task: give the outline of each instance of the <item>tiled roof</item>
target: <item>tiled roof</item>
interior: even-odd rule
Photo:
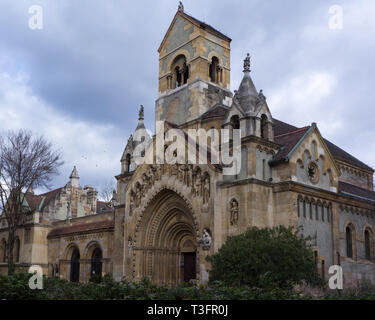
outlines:
[[[114,221],[112,220],[102,220],[104,221],[99,221],[95,222],[78,224],[54,229],[48,234],[48,237],[52,237],[81,232],[86,232],[105,229],[110,229],[114,228]]]
[[[100,201],[98,199],[97,204],[97,213],[101,213],[104,212],[109,211],[113,208],[111,208],[111,204],[110,202],[106,202]]]
[[[309,130],[310,126],[306,126],[308,127],[301,128],[290,132],[284,133],[274,137],[274,141],[283,146],[280,150],[276,155],[272,161],[274,163],[280,162],[286,160],[287,156],[294,147],[307,131]]]
[[[62,189],[63,188],[59,188],[54,190],[53,190],[49,192],[45,193],[39,196],[45,197],[44,198],[44,199],[41,210],[43,210],[58,194]]]
[[[35,195],[30,193],[26,193],[25,196],[25,197],[30,209],[33,210],[38,210],[41,202],[42,200],[42,196],[40,195]]]
[[[231,38],[230,38],[224,34],[213,27],[207,24],[206,23],[199,20],[190,15],[185,12],[182,13],[194,21],[198,24],[199,24],[202,29],[205,29],[218,36],[225,39],[226,40],[230,42],[231,42]]]
[[[35,195],[31,193],[25,193],[25,197],[28,204],[31,210],[40,210],[42,211],[56,196],[61,190],[63,188],[60,188],[56,189],[40,195]]]
[[[373,169],[345,151],[337,146],[326,139],[324,139],[327,146],[332,155],[335,159],[344,161],[365,169],[369,170],[373,170]],[[280,143],[276,140],[276,136],[280,136],[287,133],[292,133],[297,131],[299,129],[296,127],[276,119],[273,119],[274,123],[274,128],[275,142]]]
[[[367,199],[373,201],[375,201],[375,192],[370,190],[358,187],[351,184],[340,181],[339,182],[339,193],[350,195],[361,198]]]
[[[341,160],[352,164],[365,169],[369,170],[373,170],[372,168],[356,158],[337,146],[329,141],[325,139],[324,140],[333,156],[338,160]]]
[[[274,136],[282,135],[283,134],[297,130],[298,128],[296,127],[281,121],[274,118],[273,117],[274,127]]]

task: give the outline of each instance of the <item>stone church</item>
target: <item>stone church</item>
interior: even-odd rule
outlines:
[[[178,129],[185,133],[190,129],[204,129],[212,140],[214,134],[224,129],[239,130],[241,167],[235,175],[224,175],[225,164],[209,160],[206,164],[182,163],[169,164],[157,162],[153,154],[153,164],[137,164],[135,153],[141,142],[135,138],[136,132],[145,129],[143,106],[140,111],[137,128],[126,144],[121,161],[121,171],[117,177],[117,192],[110,203],[97,202],[97,192],[92,186],[80,187],[76,168],[72,173],[69,183],[63,188],[38,196],[28,192],[25,196],[28,208],[24,227],[19,229],[17,264],[20,268],[34,264],[42,265],[46,273],[75,281],[87,281],[92,274],[111,274],[117,281],[124,277],[135,280],[147,276],[152,282],[173,285],[193,279],[200,283],[208,282],[210,265],[205,258],[217,251],[229,236],[241,233],[251,226],[268,227],[280,225],[302,227],[301,232],[312,237],[317,268],[323,278],[328,279],[328,268],[334,264],[342,265],[345,283],[353,283],[365,279],[375,282],[375,248],[374,235],[375,195],[373,183],[373,169],[323,137],[315,123],[299,128],[273,117],[262,90],[257,90],[252,79],[250,55],[245,56],[242,80],[238,89],[232,93],[230,89],[230,38],[209,25],[187,14],[181,3],[158,49],[159,57],[158,97],[155,103],[155,121],[162,121],[166,129]],[[0,223],[1,258],[0,271],[5,270],[6,225]],[[146,137],[150,142],[143,156],[158,143],[155,135]],[[231,139],[228,148],[234,145]],[[168,149],[168,143],[161,148]]]

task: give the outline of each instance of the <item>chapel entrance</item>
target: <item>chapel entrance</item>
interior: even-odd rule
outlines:
[[[196,278],[196,271],[197,257],[196,259],[197,243],[196,236],[197,232],[192,213],[189,207],[183,198],[173,191],[165,189],[155,196],[145,211],[137,238],[141,239],[136,249],[136,267],[134,270],[139,278],[146,276],[154,283],[171,285],[173,286]]]
[[[71,258],[71,264],[70,281],[73,282],[79,282],[80,268],[80,254],[78,249],[76,247],[73,251]]]
[[[191,280],[196,279],[196,253],[194,252],[192,253],[184,253],[184,282],[188,282]]]
[[[98,247],[96,247],[93,252],[92,254],[91,261],[91,276],[92,276],[96,275],[101,277],[102,273],[102,252],[100,248]]]

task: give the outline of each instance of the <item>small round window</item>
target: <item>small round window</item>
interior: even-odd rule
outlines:
[[[319,169],[315,162],[310,162],[307,168],[307,171],[308,177],[312,183],[317,184],[319,180]]]

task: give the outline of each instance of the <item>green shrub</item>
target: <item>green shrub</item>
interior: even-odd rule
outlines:
[[[31,290],[28,285],[30,274],[21,273],[17,273],[11,276],[0,276],[0,299],[13,300],[119,300],[277,300],[312,299],[309,295],[303,296],[298,292],[294,290],[277,287],[258,288],[247,286],[230,287],[219,281],[212,281],[209,286],[189,286],[185,284],[172,288],[162,285],[155,285],[145,278],[138,282],[131,282],[125,279],[120,282],[116,282],[109,276],[103,277],[100,283],[88,282],[90,283],[73,283],[66,280],[55,277],[50,278],[44,277],[44,290]],[[314,299],[368,299],[375,300],[375,286],[363,283],[356,288],[338,291],[329,291],[325,294]]]
[[[206,258],[213,265],[210,274],[210,282],[220,280],[227,286],[248,286],[269,289],[268,292],[278,288],[289,289],[295,285],[303,282],[312,285],[322,284],[318,274],[317,274],[313,251],[309,244],[310,238],[303,238],[298,234],[298,230],[295,231],[291,228],[287,228],[283,226],[261,229],[256,227],[250,228],[244,233],[236,236],[228,237],[226,243],[221,247],[217,253]]]
[[[124,279],[120,282],[114,281],[109,275],[102,278],[100,283],[91,282],[85,283],[74,283],[56,277],[44,278],[43,290],[31,290],[27,284],[31,275],[23,273],[10,276],[0,276],[0,299],[13,300],[21,300],[28,299],[39,300],[43,299],[54,300],[133,300],[202,300],[257,299],[298,299],[298,294],[291,291],[287,293],[279,289],[272,291],[242,287],[235,288],[227,287],[222,282],[215,282],[209,287],[202,286],[198,287],[185,284],[172,288],[162,285],[155,285],[145,278],[138,282],[130,282]]]

